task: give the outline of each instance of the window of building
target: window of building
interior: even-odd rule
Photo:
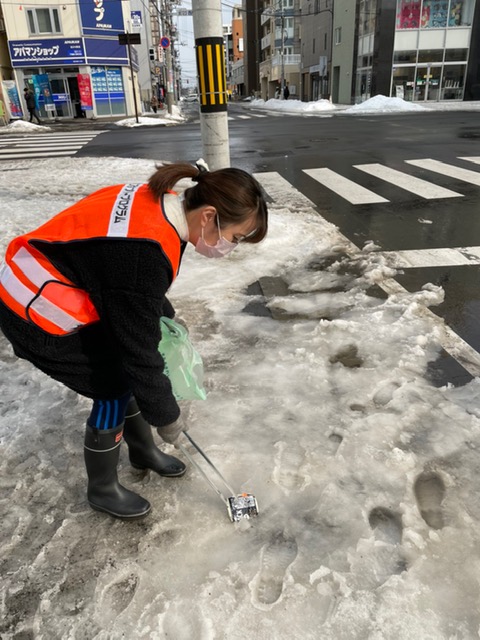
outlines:
[[[59,14],[57,8],[38,8],[34,9],[28,9],[26,10],[29,29],[31,35],[46,34],[56,34],[61,33]]]
[[[312,40],[312,53],[315,53],[315,47],[316,41],[314,37]]]
[[[410,51],[399,51],[394,53],[394,63],[405,63],[403,64],[411,63],[415,63],[417,59],[417,50],[412,50]]]
[[[327,47],[328,41],[328,36],[327,31],[324,35],[324,48],[326,51]]]
[[[341,43],[342,29],[341,27],[337,27],[336,29],[335,27],[335,34],[334,39],[335,45],[339,45]]]
[[[446,49],[445,52],[445,62],[454,62],[461,61],[466,62],[468,58],[468,49]]]
[[[463,100],[464,82],[466,69],[466,65],[444,65],[441,93],[440,99],[445,100]]]
[[[415,66],[411,66],[409,67],[401,67],[394,69],[392,81],[392,96],[401,98],[408,101],[413,101],[414,97],[415,81]]]
[[[475,4],[475,0],[397,0],[397,12],[396,21],[397,29],[424,29],[454,27],[471,26]]]
[[[443,62],[443,56],[444,50],[443,49],[439,50],[418,50],[418,63],[439,62]]]

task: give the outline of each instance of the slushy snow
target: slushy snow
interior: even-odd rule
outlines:
[[[439,356],[441,332],[426,308],[443,300],[443,290],[432,285],[415,292],[378,295],[395,273],[372,245],[357,250],[300,197],[277,186],[271,175],[258,175],[272,197],[269,236],[258,246],[241,245],[228,259],[208,260],[188,248],[170,297],[204,360],[207,400],[183,405],[192,435],[237,491],[252,492],[259,501],[260,517],[232,525],[221,500],[192,465],[182,479],[168,479],[132,470],[123,444],[119,474],[122,483],[152,502],[153,511],[144,521],[122,522],[91,510],[86,501],[86,476],[83,464],[83,431],[91,404],[15,357],[7,340],[0,336],[2,394],[0,398],[0,477],[2,508],[0,527],[2,591],[0,633],[2,638],[101,640],[367,640],[465,640],[479,637],[480,481],[477,452],[480,445],[480,386],[477,379],[462,388],[431,386],[426,377],[427,364]],[[36,227],[83,196],[108,184],[146,181],[155,168],[151,160],[64,158],[3,163],[0,178],[2,194],[2,254],[10,238]],[[285,291],[264,297],[257,281],[280,283]]]

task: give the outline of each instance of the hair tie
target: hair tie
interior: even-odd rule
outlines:
[[[202,159],[199,159],[195,164],[195,166],[198,170],[198,174],[190,179],[193,181],[198,183],[201,180],[205,174],[209,172],[208,166],[206,162]]]

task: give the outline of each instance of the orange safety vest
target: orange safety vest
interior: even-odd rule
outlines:
[[[39,250],[31,244],[32,239],[48,243],[66,243],[95,238],[134,238],[152,240],[158,242],[171,265],[174,279],[177,274],[180,262],[181,242],[176,230],[166,217],[164,209],[155,198],[146,184],[127,184],[104,188],[90,195],[57,215],[34,231],[18,237],[11,241],[6,252],[5,260],[0,267],[0,300],[10,309],[25,320],[33,323],[48,333],[59,336],[68,334],[100,319],[88,293],[63,276]]]

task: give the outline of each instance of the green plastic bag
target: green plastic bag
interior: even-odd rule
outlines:
[[[167,317],[161,317],[160,324],[162,336],[158,349],[164,359],[165,367],[164,372],[170,380],[174,396],[178,400],[206,399],[206,394],[203,384],[203,364],[202,359],[191,343],[186,328],[182,325]]]

